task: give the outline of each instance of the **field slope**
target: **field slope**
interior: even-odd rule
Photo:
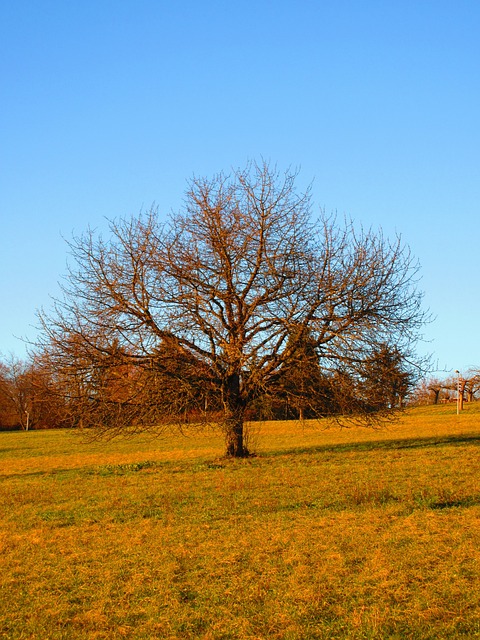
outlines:
[[[153,440],[146,437],[87,444],[71,431],[0,433],[0,637],[11,639],[163,638],[178,639],[406,639],[480,638],[480,404],[472,404],[457,418],[454,405],[411,409],[399,421],[381,430],[325,428],[327,424],[265,423],[256,437],[257,457],[229,462],[219,457],[223,442],[212,433]]]

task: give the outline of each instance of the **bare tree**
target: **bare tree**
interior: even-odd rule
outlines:
[[[63,390],[57,389],[55,375],[51,375],[53,370],[40,360],[36,359],[28,359],[23,361],[12,355],[3,362],[0,362],[0,425],[6,427],[19,427],[24,430],[43,428],[62,427],[67,424]]]
[[[15,423],[27,432],[31,424],[32,410],[32,400],[33,396],[32,387],[32,371],[29,364],[11,355],[6,362],[2,363],[2,369],[0,379],[0,395],[3,399],[3,403],[10,408],[10,412],[15,418]]]
[[[0,428],[13,428],[19,426],[17,408],[13,397],[12,396],[12,387],[10,373],[9,369],[5,363],[0,361]]]
[[[438,404],[438,403],[442,389],[444,389],[444,383],[437,379],[438,378],[433,378],[427,382],[427,388],[431,395],[433,400],[432,404]]]
[[[465,390],[467,397],[467,401],[471,402],[475,400],[475,396],[480,389],[480,374],[478,370],[473,369],[467,372],[466,377],[466,383]]]
[[[359,364],[372,357],[383,343],[395,344],[404,357],[409,358],[425,318],[416,284],[417,264],[398,238],[391,244],[380,233],[357,231],[349,221],[339,224],[335,218],[312,218],[310,193],[297,193],[294,173],[281,174],[266,165],[253,164],[230,175],[192,181],[182,210],[163,224],[155,209],[142,216],[110,223],[111,237],[104,239],[90,231],[70,243],[72,262],[62,296],[49,314],[41,311],[42,345],[50,354],[54,367],[75,381],[76,394],[84,399],[79,405],[84,417],[96,406],[104,406],[97,428],[119,429],[133,423],[142,428],[160,420],[157,410],[142,412],[142,407],[165,409],[167,422],[194,408],[200,413],[212,402],[225,434],[227,455],[237,457],[247,455],[244,424],[247,408],[267,391],[298,352],[298,347],[307,335],[314,345],[323,370],[355,371]],[[133,376],[122,397],[105,397],[100,379],[121,367],[143,371],[141,375]],[[172,367],[172,350],[185,361],[181,372]],[[177,380],[176,386],[169,383],[165,393],[157,381]]]

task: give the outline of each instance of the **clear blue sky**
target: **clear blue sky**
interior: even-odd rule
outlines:
[[[12,336],[34,337],[35,309],[48,305],[66,268],[67,248],[64,239],[89,227],[103,228],[106,218],[135,214],[156,202],[164,213],[181,206],[187,180],[194,175],[211,175],[262,157],[281,167],[301,167],[300,187],[314,180],[313,197],[319,207],[344,213],[368,227],[381,225],[387,234],[401,233],[421,263],[425,299],[436,319],[424,332],[431,343],[421,348],[435,353],[441,367],[463,370],[480,364],[478,277],[479,273],[480,143],[480,3],[475,0],[401,0],[229,1],[94,0],[17,0],[0,4],[0,353],[24,355],[24,345]]]

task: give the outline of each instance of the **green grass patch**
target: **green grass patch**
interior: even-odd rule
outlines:
[[[218,457],[224,443],[213,433],[153,440],[147,436],[87,444],[70,431],[0,433],[0,637],[11,639],[163,638],[182,639],[398,639],[480,638],[480,405],[472,404],[458,417],[451,405],[408,410],[398,422],[376,431],[361,428],[341,429],[329,422],[261,424],[256,437],[257,456],[246,460],[228,460]]]

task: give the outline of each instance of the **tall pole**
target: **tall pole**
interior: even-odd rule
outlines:
[[[458,370],[454,370],[457,375],[457,415],[459,415],[460,401],[460,379],[459,377],[460,373]]]

